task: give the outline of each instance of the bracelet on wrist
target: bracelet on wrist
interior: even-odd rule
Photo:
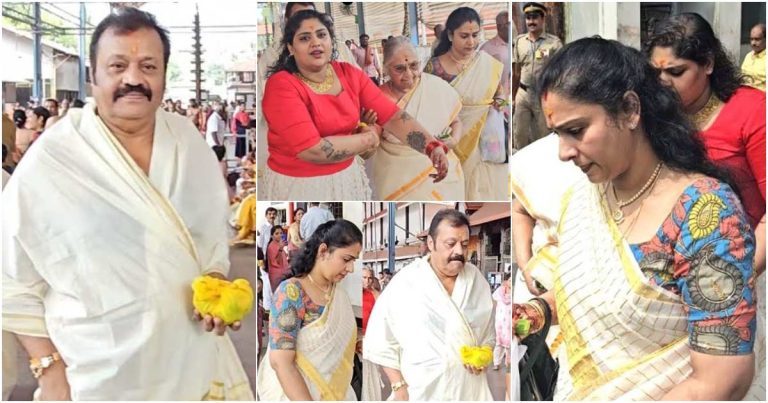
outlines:
[[[430,158],[435,149],[439,147],[443,149],[444,153],[448,153],[448,147],[442,142],[438,140],[432,140],[426,145],[425,150],[425,155],[429,156]]]
[[[529,305],[535,313],[535,317],[531,318],[533,323],[531,324],[531,328],[530,333],[536,333],[541,331],[544,326],[545,322],[545,316],[544,309],[541,304],[537,299],[533,299],[526,304]]]
[[[391,385],[391,388],[393,392],[395,392],[399,390],[408,386],[408,384],[403,380],[401,380]]]
[[[29,367],[34,377],[34,378],[38,379],[43,376],[44,372],[53,365],[56,361],[61,361],[61,357],[58,352],[54,352],[51,354],[43,357],[39,357],[33,358],[29,360]]]

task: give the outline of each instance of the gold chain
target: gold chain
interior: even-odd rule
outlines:
[[[618,198],[615,187],[611,184],[612,189],[614,198],[616,200],[617,208],[613,215],[614,220],[617,224],[621,224],[624,219],[622,208],[634,202],[643,194],[648,190],[651,185],[655,183],[663,164],[660,161],[656,166],[652,174],[642,188],[632,197],[627,201],[623,201]]]
[[[330,283],[326,289],[321,288],[313,279],[311,275],[311,274],[308,273],[307,275],[311,283],[321,291],[324,293],[324,298],[325,296],[326,301],[330,301],[330,291],[332,287],[332,283],[331,285]]]
[[[694,114],[693,113],[692,119],[697,129],[701,130],[707,123],[711,118],[713,114],[723,103],[715,94],[713,91],[704,107]]]
[[[296,76],[316,92],[321,93],[325,93],[333,86],[334,82],[334,78],[331,65],[327,65],[325,79],[321,82],[316,82],[311,80],[305,76],[300,72],[295,73]]]
[[[633,228],[638,220],[640,215],[641,215],[642,209],[644,205],[647,198],[646,198],[641,201],[641,202],[636,214],[635,215],[632,221],[626,229],[625,231],[622,231],[622,235],[623,235],[625,239],[627,239]],[[653,184],[648,192],[652,192],[655,187],[656,182],[658,181],[654,181]]]
[[[474,57],[474,53],[468,58],[466,62],[461,62],[454,57],[451,50],[450,49],[447,53],[449,57],[456,65],[460,67],[459,69],[459,73],[465,70],[465,69]]]

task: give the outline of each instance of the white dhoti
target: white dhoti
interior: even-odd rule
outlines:
[[[457,278],[453,293],[449,296],[430,266],[428,258],[422,258],[401,270],[392,280],[376,302],[369,320],[363,347],[364,358],[381,366],[399,370],[407,383],[410,400],[493,400],[486,374],[473,375],[463,365],[460,353],[461,346],[487,346],[492,348],[495,343],[493,324],[493,304],[488,283],[475,266],[467,263]]]
[[[227,237],[227,192],[213,153],[186,118],[157,111],[151,166],[146,176],[100,119],[91,103],[81,110],[72,110],[41,137],[26,155],[3,193],[3,329],[20,335],[49,337],[64,359],[72,400],[183,400],[253,398],[248,380],[228,336],[219,337],[207,332],[192,317],[191,281],[207,272],[229,272]]]

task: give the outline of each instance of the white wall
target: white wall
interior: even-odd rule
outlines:
[[[34,72],[33,43],[31,39],[17,35],[9,30],[3,29],[2,34],[3,71],[2,76],[3,81],[18,81],[33,80]],[[43,79],[51,79],[54,68],[51,58],[51,49],[43,45],[42,70]]]
[[[78,58],[70,57],[60,65],[56,72],[56,90],[73,91],[79,91],[79,69]]]
[[[566,23],[566,42],[571,42],[583,38],[598,35],[606,39],[618,40],[627,45],[640,48],[640,2],[569,2],[565,5]]]
[[[347,275],[341,284],[343,288],[349,296],[356,313],[359,317],[361,315],[362,301],[362,269],[363,265],[360,258],[355,263],[355,271]],[[362,232],[362,223],[364,218],[363,203],[359,202],[344,202],[343,207],[344,217],[336,217],[343,218],[357,225]]]
[[[617,17],[618,25],[617,40],[626,45],[631,46],[637,49],[641,49],[640,6],[640,2],[619,2],[617,9]]]
[[[418,235],[424,229],[422,225],[421,203],[415,203],[410,206],[409,214],[410,218],[409,217],[410,223],[410,230],[414,235]]]
[[[715,3],[715,15],[713,20],[709,20],[712,24],[715,33],[722,43],[730,57],[740,66],[741,60],[739,59],[741,48],[741,3]]]

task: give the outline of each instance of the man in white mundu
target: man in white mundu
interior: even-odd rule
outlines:
[[[96,103],[69,112],[31,147],[2,194],[3,298],[3,330],[13,332],[30,357],[30,368],[38,380],[40,400],[150,400],[253,399],[251,388],[221,319],[193,313],[191,282],[203,274],[224,278],[229,268],[227,237],[227,191],[213,153],[187,119],[160,110],[170,49],[167,31],[157,25],[153,15],[128,7],[108,16],[95,28],[91,44],[92,88]]]
[[[415,261],[398,272],[377,300],[369,320],[363,347],[364,358],[382,367],[392,386],[394,400],[493,400],[484,367],[478,368],[464,365],[460,351],[463,346],[486,346],[492,349],[495,343],[492,299],[489,284],[474,265],[466,263],[469,238],[469,221],[463,213],[449,208],[438,212],[432,220],[427,241],[430,254]]]

